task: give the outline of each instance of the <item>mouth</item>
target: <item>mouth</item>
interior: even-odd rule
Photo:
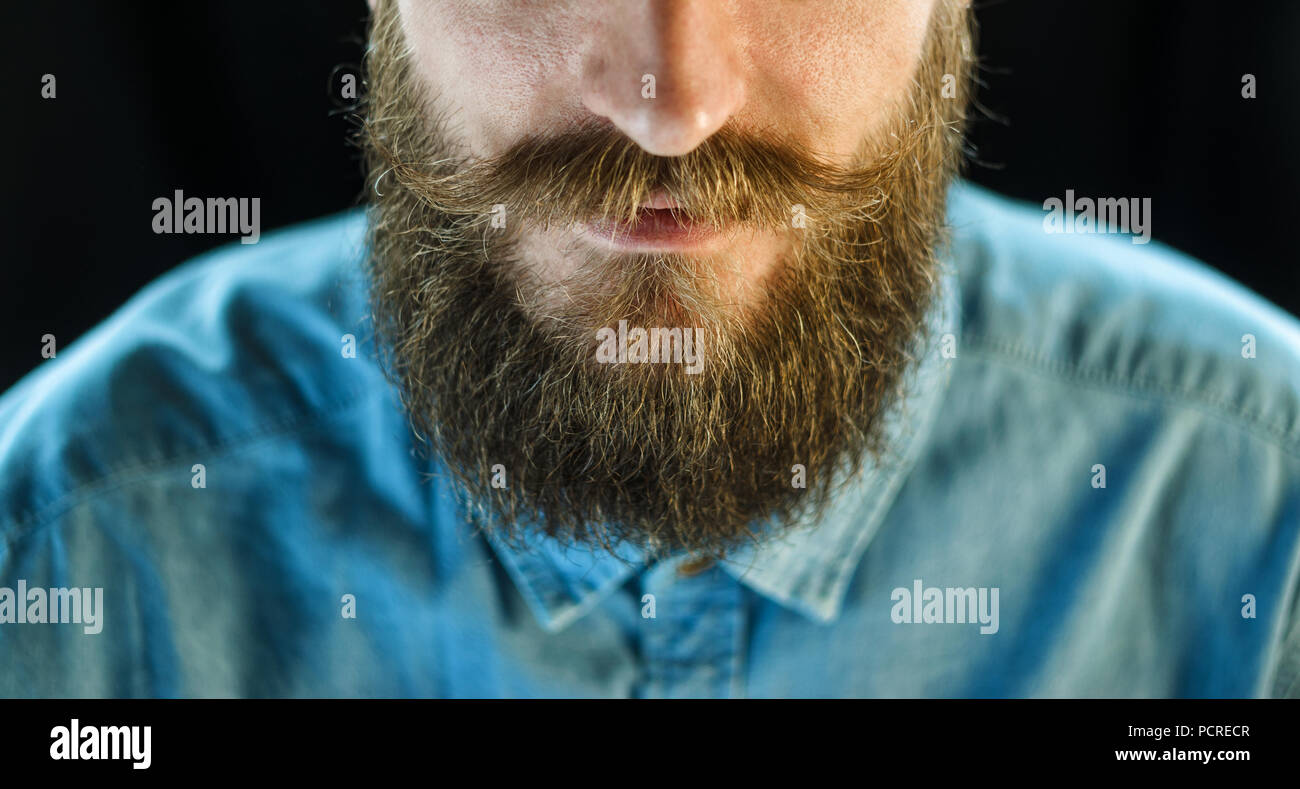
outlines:
[[[692,220],[691,216],[663,190],[657,190],[638,209],[635,220],[596,220],[582,223],[581,227],[588,235],[602,244],[623,251],[659,251],[698,252],[715,245],[723,235],[718,229]]]

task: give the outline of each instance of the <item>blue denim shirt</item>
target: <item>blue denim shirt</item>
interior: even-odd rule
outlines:
[[[932,345],[889,424],[896,451],[845,487],[822,519],[702,570],[674,556],[651,564],[627,547],[612,557],[539,539],[512,548],[470,530],[434,461],[420,460],[398,402],[375,363],[361,266],[366,218],[357,211],[216,251],[163,276],[96,329],[41,365],[0,399],[0,694],[23,696],[1300,696],[1300,329],[1292,318],[1206,268],[1165,248],[1117,237],[1046,234],[1042,212],[958,183],[949,200],[952,231]],[[15,620],[19,583],[26,588],[102,588],[96,633],[78,624]]]

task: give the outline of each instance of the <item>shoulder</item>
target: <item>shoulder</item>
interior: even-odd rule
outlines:
[[[1125,235],[1048,234],[1043,207],[1012,201],[960,183],[950,203],[951,262],[958,284],[949,324],[958,341],[949,389],[920,474],[928,508],[938,499],[949,521],[980,529],[996,518],[996,550],[1020,545],[1019,559],[1050,568],[1063,597],[1130,601],[1131,607],[1091,608],[1077,620],[1106,633],[1119,649],[1158,642],[1156,652],[1131,656],[1136,677],[1146,670],[1154,683],[1137,692],[1176,695],[1294,695],[1300,691],[1300,625],[1295,568],[1300,565],[1300,327],[1290,315],[1205,265],[1158,243],[1135,244]],[[1237,614],[1245,591],[1261,605],[1258,619]]]
[[[964,182],[953,187],[950,209],[953,257],[960,283],[961,347],[997,364],[1017,366],[1045,375],[1206,410],[1296,451],[1300,450],[1300,323],[1279,308],[1203,264],[1158,243],[1136,244],[1126,235],[1048,234],[1041,207],[1006,199]]]
[[[349,333],[359,346],[365,342],[364,214],[356,211],[266,235],[257,245],[229,245],[186,263],[146,287],[100,325],[63,349],[0,397],[0,531],[40,519],[80,489],[123,475],[138,474],[184,461],[201,452],[310,422],[372,389],[379,374],[361,346],[353,359],[340,353]]]

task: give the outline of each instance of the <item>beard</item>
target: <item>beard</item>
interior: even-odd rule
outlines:
[[[593,124],[527,138],[492,158],[464,158],[434,95],[415,74],[394,3],[383,0],[376,6],[366,64],[368,96],[359,131],[372,183],[369,272],[373,317],[385,371],[398,389],[416,435],[449,476],[473,524],[510,541],[538,531],[565,542],[613,551],[625,541],[657,555],[680,550],[720,559],[737,546],[804,522],[824,510],[839,485],[889,453],[882,425],[924,343],[925,316],[932,303],[947,186],[959,167],[972,47],[969,13],[961,3],[940,0],[910,92],[881,133],[863,141],[852,166],[842,166],[791,140],[725,126],[684,157],[656,157],[607,125]],[[564,247],[575,273],[547,282],[521,258],[522,228],[561,230],[592,220],[631,220],[654,189],[666,189],[691,222],[705,227],[758,229],[788,239],[788,252],[758,278],[745,278],[742,263],[723,254],[637,254]],[[629,326],[693,329],[698,363],[601,364],[600,349],[622,320]]]

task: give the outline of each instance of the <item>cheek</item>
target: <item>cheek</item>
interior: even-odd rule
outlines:
[[[469,155],[486,156],[499,153],[528,133],[553,126],[562,116],[555,110],[568,106],[574,82],[567,77],[579,50],[581,22],[557,2],[551,13],[527,15],[509,11],[509,4],[492,0],[402,0],[399,5],[403,27],[417,74],[435,99],[437,110],[451,113],[453,135],[467,145]]]
[[[882,129],[906,94],[920,56],[934,0],[819,0],[815,2],[738,4],[736,32],[745,44],[747,100],[737,119],[743,126],[772,127],[803,140],[829,156],[847,161],[864,137]],[[438,110],[451,112],[456,135],[474,157],[497,154],[525,135],[580,119],[583,114],[578,93],[582,54],[600,27],[584,0],[552,0],[545,13],[520,14],[518,4],[502,0],[398,0],[402,22],[418,74],[436,98]]]
[[[865,137],[883,130],[908,94],[921,57],[934,0],[845,0],[825,4],[809,3],[790,6],[778,17],[767,18],[763,29],[753,31],[753,38],[769,42],[768,47],[751,49],[754,75],[751,96],[765,108],[783,108],[772,115],[782,127],[797,123],[798,128],[786,128],[823,153],[847,162]]]

